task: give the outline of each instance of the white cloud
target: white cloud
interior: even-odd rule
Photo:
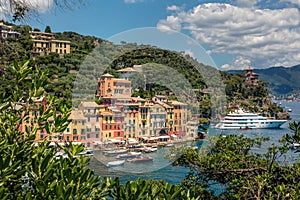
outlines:
[[[170,5],[172,6],[168,6],[166,9],[170,11],[177,11],[181,10],[181,8],[175,5]]]
[[[22,2],[24,6],[27,6],[33,10],[39,13],[43,13],[51,9],[53,5],[53,0],[24,0]],[[12,10],[8,2],[9,1],[3,1],[5,2],[1,2],[0,13],[0,19],[5,19],[7,16],[12,14],[11,12]]]
[[[250,66],[251,65],[251,61],[248,59],[244,57],[240,56],[238,56],[238,58],[237,56],[233,62],[229,64],[225,64],[221,66],[221,68],[226,70],[239,69],[241,70],[246,68]]]
[[[179,18],[177,17],[172,16],[168,16],[166,20],[164,21],[160,21],[157,26],[158,29],[165,32],[174,31],[180,31],[181,29],[181,23]]]
[[[124,0],[125,3],[136,3],[142,1],[140,0]]]
[[[248,58],[255,67],[265,67],[274,65],[276,63],[283,63],[291,65],[299,63],[298,57],[300,46],[300,14],[298,9],[294,8],[286,8],[274,10],[266,9],[257,9],[245,7],[239,7],[227,4],[213,3],[198,5],[189,11],[182,11],[169,16],[165,19],[158,22],[157,27],[166,31],[171,30],[181,31],[182,30],[188,30],[196,40],[209,46],[212,53],[231,54]]]
[[[190,49],[188,49],[183,52],[185,53],[183,54],[188,55],[193,58],[196,58],[193,51]]]
[[[26,0],[26,1],[28,4],[33,6],[35,10],[41,13],[43,13],[49,10],[49,8],[50,10],[53,4],[53,0]]]

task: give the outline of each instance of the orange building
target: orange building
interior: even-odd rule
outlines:
[[[129,97],[131,96],[131,81],[123,79],[119,79],[115,78],[111,75],[107,73],[107,74],[102,75],[98,80],[98,84],[97,95],[99,97],[110,97],[117,94],[125,95]]]
[[[123,126],[124,120],[124,116],[120,110],[114,107],[108,107],[108,110],[101,112],[102,129],[101,136],[101,141],[105,141],[104,142],[112,138],[115,138],[120,139],[124,137],[124,131]]]
[[[177,101],[170,101],[167,103],[173,107],[173,134],[179,135],[183,135],[183,137],[186,133],[187,114],[187,104]]]

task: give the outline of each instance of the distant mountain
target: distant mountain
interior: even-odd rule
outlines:
[[[295,65],[297,66],[289,67],[273,67],[265,69],[254,69],[254,72],[259,74],[259,79],[270,84],[269,85],[268,87],[272,94],[277,95],[282,95],[300,93],[300,65]],[[238,73],[242,73],[242,71],[240,70],[232,70],[228,72],[235,74]]]

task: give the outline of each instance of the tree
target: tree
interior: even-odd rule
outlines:
[[[50,26],[46,26],[45,31],[47,33],[51,33],[51,29]]]
[[[35,105],[34,100],[45,94],[44,90],[47,74],[39,70],[33,70],[26,61],[23,65],[16,63],[11,67],[11,73],[15,78],[15,82],[11,85],[12,89],[7,97],[6,91],[0,91],[0,151],[1,155],[0,162],[0,199],[41,199],[84,199],[91,195],[96,188],[100,185],[100,177],[95,176],[94,172],[87,168],[88,162],[88,158],[82,157],[74,160],[74,156],[83,150],[83,146],[77,146],[70,143],[68,148],[60,146],[57,147],[64,150],[68,155],[68,159],[55,159],[56,148],[51,148],[48,140],[42,140],[35,144],[35,133],[40,129],[44,129],[50,135],[64,131],[68,124],[68,117],[70,113],[70,109],[62,102],[55,97],[47,95],[47,107],[41,107],[37,120],[41,126],[31,128],[27,127],[24,133],[19,130],[21,125],[29,116],[30,108]],[[53,123],[49,119],[53,117]]]
[[[300,165],[299,161],[290,165],[285,165],[279,162],[279,158],[285,155],[288,150],[289,140],[282,140],[281,145],[272,145],[266,148],[266,153],[261,153],[255,152],[254,148],[258,148],[270,138],[260,138],[250,139],[240,135],[227,135],[226,137],[222,136],[218,136],[210,139],[210,145],[201,149],[200,153],[189,148],[174,164],[185,166],[190,168],[190,172],[182,183],[187,188],[191,189],[202,185],[205,188],[212,190],[213,185],[219,184],[223,188],[220,195],[214,198],[230,199],[299,199],[300,195],[299,191],[300,187],[299,183],[300,179],[298,175],[300,172]],[[300,122],[290,123],[290,129],[295,132],[288,139],[292,138],[291,142],[298,141]]]

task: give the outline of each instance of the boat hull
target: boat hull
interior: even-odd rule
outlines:
[[[242,125],[236,124],[226,124],[222,122],[216,126],[217,129],[221,129],[225,130],[232,129],[230,130],[237,129],[247,130],[250,129],[278,129],[288,120],[276,120],[272,121],[259,122],[256,124],[247,124],[247,123]]]

